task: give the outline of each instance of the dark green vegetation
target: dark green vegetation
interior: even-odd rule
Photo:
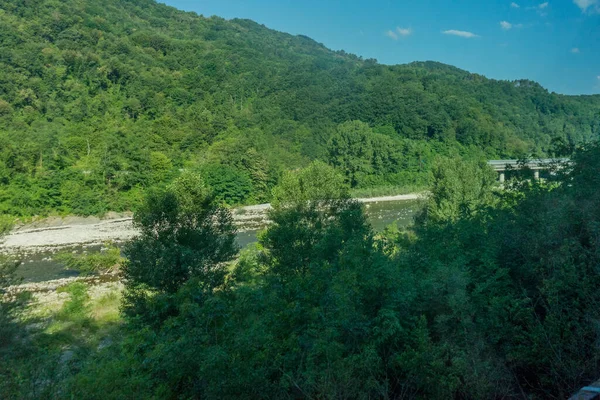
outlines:
[[[385,66],[341,52],[332,52],[307,38],[274,32],[247,20],[208,19],[143,0],[0,0],[0,233],[9,228],[9,215],[28,216],[54,212],[87,214],[135,208],[141,235],[125,247],[123,299],[111,292],[99,298],[81,283],[62,288],[68,300],[43,315],[32,314],[26,298],[0,292],[0,398],[385,398],[478,399],[501,398],[561,399],[600,375],[600,292],[597,287],[600,258],[600,145],[588,145],[575,152],[573,169],[561,171],[554,183],[515,181],[503,193],[494,189],[495,176],[479,160],[566,151],[600,135],[600,98],[553,95],[531,81],[499,82],[436,63]],[[361,205],[349,197],[350,190],[431,184],[431,198],[411,230],[374,235]],[[259,245],[237,257],[231,214],[222,204],[234,204],[272,200],[271,226],[261,235]],[[101,259],[70,259],[87,270],[105,269],[119,256],[112,253]],[[0,289],[14,283],[12,263],[1,261]]]
[[[15,329],[13,321],[15,312],[18,305],[16,298],[5,294],[5,288],[18,282],[14,274],[18,264],[13,262],[2,255],[0,255],[0,356],[3,354],[4,350],[13,344],[13,340],[15,335]],[[4,233],[0,231],[0,240]]]
[[[78,352],[39,398],[75,398],[106,399],[139,398],[295,398],[562,399],[600,376],[600,293],[598,289],[600,254],[600,147],[597,143],[576,151],[573,166],[560,172],[555,183],[513,181],[505,191],[496,191],[492,171],[473,164],[446,162],[435,167],[432,195],[413,228],[400,233],[392,229],[376,237],[367,223],[362,205],[349,198],[345,177],[324,163],[317,162],[300,171],[285,174],[273,192],[272,224],[262,235],[258,245],[231,264],[224,263],[236,252],[227,210],[219,207],[193,174],[185,174],[165,191],[151,193],[135,217],[144,234],[128,244],[122,312],[123,324],[111,337],[110,345]],[[56,317],[73,332],[93,331],[85,289],[76,285],[68,288],[71,297]],[[4,381],[15,397],[32,397],[26,380],[18,381],[20,361],[14,366],[9,359]]]
[[[138,316],[153,324],[158,323],[173,311],[173,295],[190,279],[197,283],[202,292],[209,293],[223,284],[226,273],[225,262],[232,260],[239,250],[235,242],[235,230],[232,217],[228,210],[217,205],[214,198],[204,187],[198,176],[187,173],[176,180],[168,191],[150,193],[133,220],[134,224],[141,230],[141,235],[125,246],[126,261],[123,267],[123,277],[127,285],[126,304],[126,314]],[[148,298],[159,299],[169,299],[170,307],[161,304],[155,311],[147,306],[155,303]]]
[[[531,81],[499,82],[441,64],[428,62],[389,67],[342,52],[333,52],[306,37],[278,33],[250,21],[200,17],[146,0],[0,0],[0,212],[17,216],[44,215],[50,213],[100,214],[108,210],[128,210],[140,205],[144,188],[166,185],[184,169],[200,172],[219,200],[231,204],[266,201],[284,171],[307,165],[311,160],[320,160],[338,167],[353,187],[405,186],[424,187],[436,154],[480,159],[549,153],[555,140],[569,146],[598,136],[600,132],[600,97],[567,97],[550,93]]]

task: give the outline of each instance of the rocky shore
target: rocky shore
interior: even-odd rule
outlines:
[[[27,254],[45,252],[54,252],[66,247],[100,245],[108,241],[117,242],[129,240],[137,234],[137,230],[133,227],[131,214],[119,214],[111,213],[104,220],[96,217],[81,217],[71,216],[63,218],[50,218],[19,227],[6,236],[0,248],[0,252],[7,254]],[[233,217],[241,232],[259,229],[267,224],[267,212],[270,207],[269,203],[236,208],[232,210]],[[392,201],[413,200],[421,198],[421,194],[404,195],[359,199],[358,200],[365,203],[374,203]]]
[[[6,293],[10,295],[15,295],[22,292],[37,293],[47,293],[54,292],[58,289],[74,282],[82,282],[95,287],[95,286],[106,287],[121,286],[119,274],[115,273],[90,276],[82,276],[52,280],[41,282],[17,284],[17,285],[10,286],[6,289]]]

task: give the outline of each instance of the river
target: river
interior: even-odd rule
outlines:
[[[18,256],[22,262],[17,271],[18,276],[26,283],[41,282],[56,279],[72,277],[78,275],[77,271],[66,270],[63,264],[55,260],[56,250],[45,250],[38,252],[31,252]],[[400,227],[405,227],[411,224],[421,204],[419,200],[402,200],[398,201],[392,201],[370,202],[365,205],[369,221],[375,231],[381,231],[386,227],[395,222]],[[257,234],[261,229],[250,229],[246,230],[242,228],[237,235],[237,241],[242,249],[257,241]],[[75,253],[102,251],[103,246],[96,244],[88,244],[60,248],[60,252],[68,251]],[[43,233],[49,235],[61,235],[60,231],[49,230]]]

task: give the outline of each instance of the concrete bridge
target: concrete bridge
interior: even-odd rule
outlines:
[[[537,159],[524,162],[521,160],[491,160],[487,162],[495,171],[499,172],[499,178],[500,182],[505,182],[505,174],[506,170],[510,170],[529,169],[534,171],[534,179],[539,180],[539,170],[546,170],[558,167],[569,162],[569,158],[557,158],[555,159]]]

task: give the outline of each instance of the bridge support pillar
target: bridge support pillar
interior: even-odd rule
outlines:
[[[505,181],[505,173],[503,170],[501,173],[500,171],[499,177],[499,181],[500,183],[504,183]]]
[[[539,180],[540,178],[540,171],[538,170],[534,170],[534,178],[535,180]]]

